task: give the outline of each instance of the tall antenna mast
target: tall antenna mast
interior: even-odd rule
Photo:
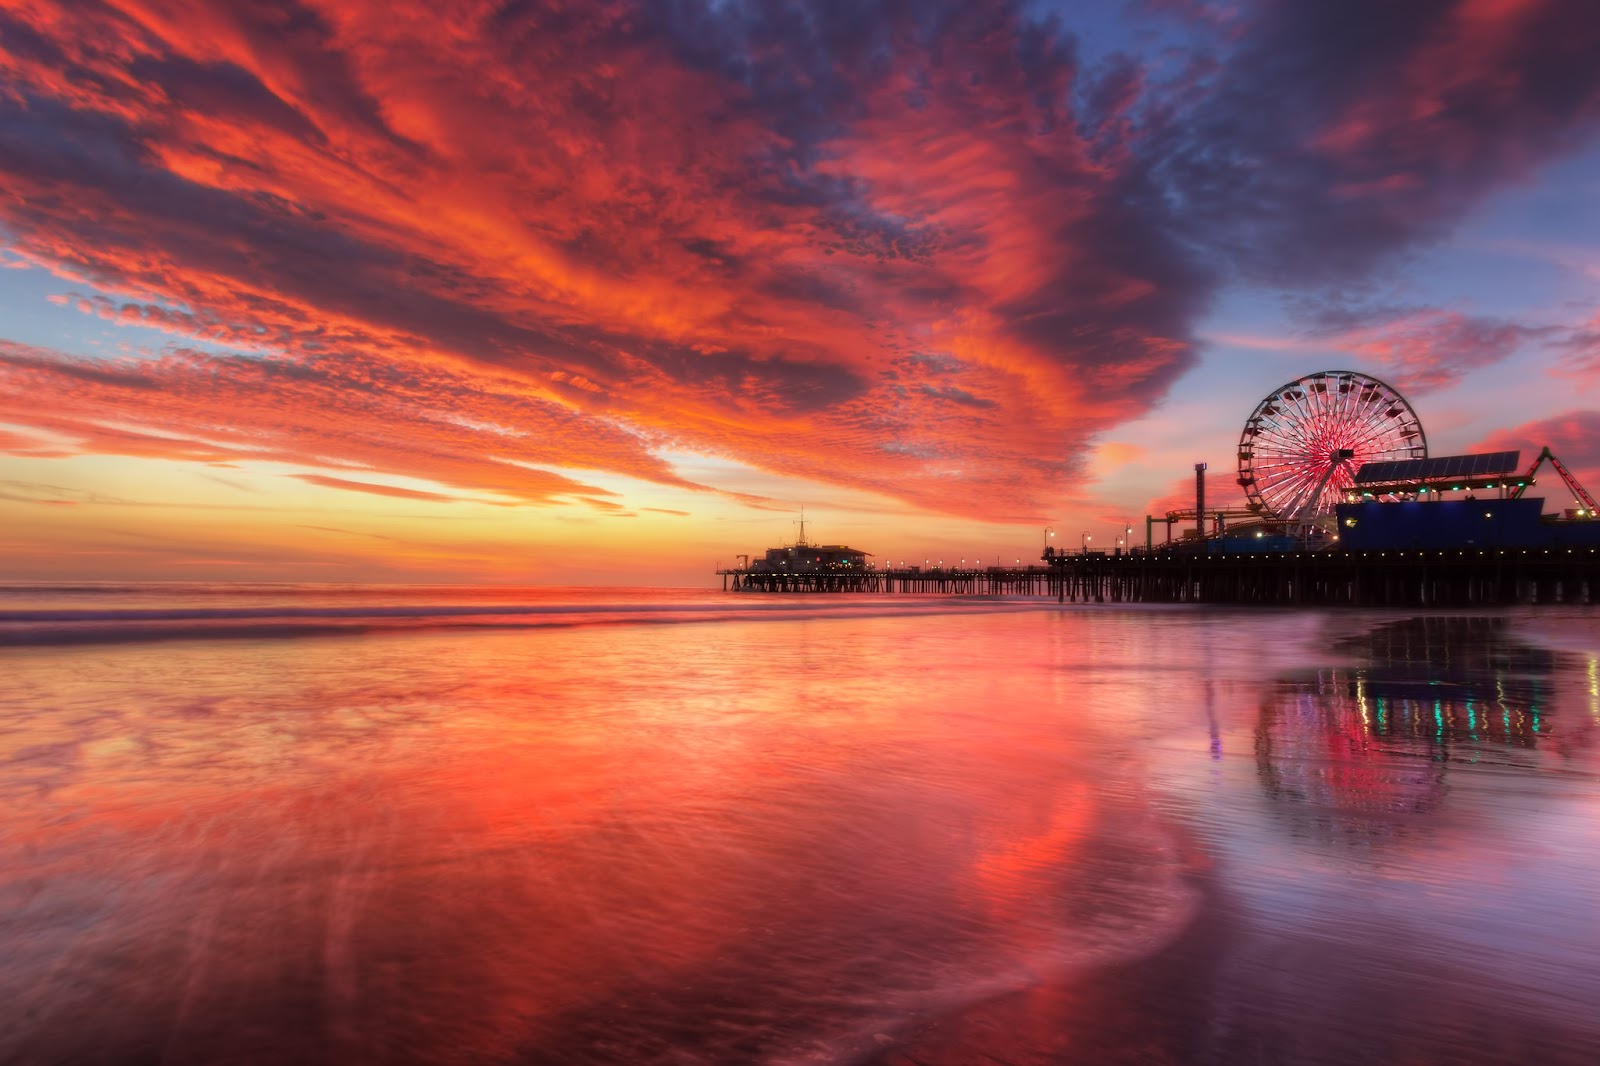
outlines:
[[[800,510],[799,529],[798,539],[796,545],[798,547],[803,547],[808,546],[805,537],[805,529],[804,508],[802,503]]]

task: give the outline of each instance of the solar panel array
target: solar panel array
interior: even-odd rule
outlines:
[[[1454,479],[1466,480],[1500,476],[1515,473],[1519,467],[1520,451],[1499,452],[1365,463],[1354,476],[1355,485],[1383,484]]]

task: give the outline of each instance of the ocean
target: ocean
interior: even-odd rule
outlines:
[[[1595,1063],[1600,1050],[1600,613],[1574,607],[1462,613],[1080,605],[1021,599],[744,595],[702,590],[90,584],[0,587],[0,1063],[868,1063]]]

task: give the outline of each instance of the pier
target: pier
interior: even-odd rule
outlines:
[[[758,593],[851,593],[1053,597],[1063,603],[1217,603],[1261,605],[1455,607],[1521,604],[1591,604],[1600,602],[1600,548],[1559,547],[1537,548],[1227,553],[1178,552],[1046,554],[1041,564],[1021,567],[865,569],[798,573],[762,572],[746,568],[718,569],[725,590]]]
[[[1053,567],[1035,565],[1026,567],[954,568],[902,568],[789,572],[739,568],[718,570],[725,591],[823,593],[899,593],[997,595],[1053,595],[1060,580]]]

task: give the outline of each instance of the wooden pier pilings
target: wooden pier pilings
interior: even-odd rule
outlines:
[[[1223,603],[1268,605],[1477,606],[1504,604],[1600,604],[1600,548],[1553,548],[1207,554],[1171,552],[1110,555],[1093,553],[1054,555],[1042,565],[977,569],[883,569],[792,574],[733,569],[720,571],[725,589],[752,592],[919,593],[997,596],[1051,596],[1062,602],[1135,603]]]

